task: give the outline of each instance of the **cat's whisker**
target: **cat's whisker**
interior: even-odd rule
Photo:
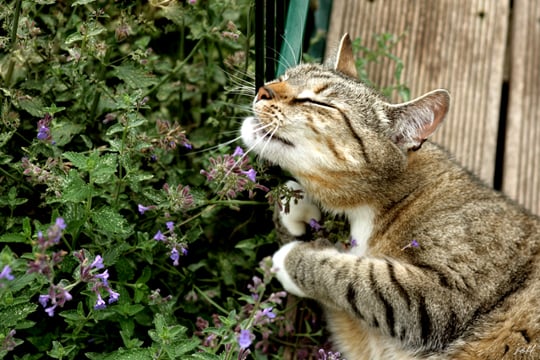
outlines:
[[[240,140],[241,140],[241,135],[230,140],[220,143],[220,144],[199,150],[188,153],[191,155],[196,155],[202,153],[208,152],[220,149]]]
[[[271,129],[271,133],[269,133],[265,134],[264,138],[268,137],[267,138],[267,140],[263,146],[261,150],[259,155],[262,157],[267,146],[269,144],[277,130],[278,130],[279,126],[277,123],[272,131]]]
[[[263,141],[265,141],[265,139],[270,133],[272,137],[275,130],[276,129],[265,132],[265,133],[260,137],[247,149],[244,152],[240,157],[233,165],[227,173],[226,176],[228,176],[232,170],[233,169],[245,159],[251,151]],[[260,131],[272,126],[274,124],[270,123],[254,128],[253,132],[260,132]]]
[[[288,47],[290,52],[293,54],[293,58],[294,64],[286,63],[283,64],[288,68],[292,67],[298,64],[299,64],[299,58],[298,60],[297,55],[294,50],[294,49],[288,40],[282,35],[281,37],[284,44]],[[282,57],[278,57],[279,60],[278,60],[281,64]]]

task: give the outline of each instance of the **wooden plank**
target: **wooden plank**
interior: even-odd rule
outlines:
[[[334,48],[342,34],[348,32],[354,38],[361,37],[368,48],[375,48],[373,34],[387,33],[404,36],[392,51],[404,62],[403,81],[411,90],[411,96],[415,97],[436,88],[447,88],[452,96],[451,110],[445,124],[433,139],[448,148],[460,162],[489,184],[493,184],[504,64],[504,58],[509,17],[509,0],[334,0],[328,36],[328,49]],[[381,87],[395,83],[393,77],[395,64],[388,60],[368,67],[370,79]]]
[[[512,197],[535,213],[540,215],[540,2],[533,0],[515,0],[513,11],[513,23],[511,33],[510,75],[510,89],[506,133],[506,142],[503,173],[503,190]]]

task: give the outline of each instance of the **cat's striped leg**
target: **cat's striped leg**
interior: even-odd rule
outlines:
[[[440,349],[453,340],[459,331],[458,327],[469,319],[474,310],[467,306],[466,295],[455,291],[451,292],[440,285],[437,276],[414,266],[395,260],[356,256],[338,252],[328,241],[318,241],[306,243],[296,241],[283,246],[273,257],[276,275],[286,290],[298,296],[315,299],[326,307],[347,312],[368,327],[394,339],[413,351],[427,351]]]

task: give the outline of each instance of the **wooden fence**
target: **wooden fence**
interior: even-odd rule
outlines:
[[[412,98],[435,88],[447,88],[452,94],[451,110],[445,124],[433,139],[448,148],[460,162],[490,185],[500,189],[535,213],[540,213],[540,1],[528,0],[334,0],[327,37],[327,49],[335,47],[343,33],[347,32],[354,38],[361,37],[368,48],[375,47],[373,35],[387,33],[404,36],[391,51],[404,62],[403,82],[409,86]],[[369,66],[370,79],[376,84],[386,86],[392,84],[395,64],[388,59]]]

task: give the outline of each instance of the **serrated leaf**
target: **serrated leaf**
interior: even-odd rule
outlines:
[[[36,311],[38,305],[31,303],[25,302],[25,303],[13,305],[3,306],[0,312],[0,328],[9,328],[13,327],[19,323],[20,321],[25,320],[27,316]]]
[[[200,344],[199,340],[192,339],[190,340],[186,339],[179,343],[171,345],[165,345],[164,348],[170,357],[176,359],[185,358],[186,355],[196,349],[197,349]]]
[[[75,152],[66,152],[62,155],[73,164],[73,166],[82,170],[87,170],[87,161],[88,157],[83,154]]]
[[[54,140],[57,146],[62,146],[67,144],[71,141],[74,136],[80,133],[86,128],[82,125],[70,122],[63,120],[61,126],[56,126],[51,129],[51,133]]]
[[[86,319],[84,315],[83,317],[77,310],[67,310],[60,312],[59,315],[69,320],[76,322],[84,321]]]
[[[132,226],[129,226],[125,218],[117,212],[110,208],[104,207],[98,210],[97,210],[92,213],[91,217],[93,221],[99,229],[106,233],[110,233],[124,235],[129,235],[132,231]]]
[[[91,175],[95,183],[99,184],[103,184],[109,182],[112,176],[116,173],[117,165],[117,154],[106,154],[98,158],[95,168],[91,173]]]
[[[158,79],[154,75],[150,74],[144,70],[129,64],[119,66],[115,66],[113,71],[113,75],[124,81],[130,88],[136,89],[148,87],[154,85],[158,83]]]
[[[65,201],[80,202],[88,199],[93,193],[93,187],[88,184],[82,180],[79,176],[77,171],[72,169],[69,173],[66,182],[65,186],[63,190],[62,199]]]
[[[38,117],[43,117],[45,114],[44,106],[42,101],[40,98],[34,97],[35,98],[27,97],[21,97],[18,102],[18,106],[29,113],[33,116]]]
[[[96,1],[97,0],[76,0],[78,1],[74,1],[71,6],[73,7],[81,5],[85,5]]]
[[[81,34],[78,31],[74,33],[67,36],[65,40],[65,44],[70,44],[74,42],[83,40],[83,35]]]
[[[85,354],[89,359],[94,360],[146,360],[153,359],[155,354],[155,350],[148,348],[138,348],[140,349],[120,350],[109,354],[87,353]]]
[[[113,310],[117,313],[131,317],[144,310],[145,308],[146,307],[140,304],[128,304],[124,303],[113,307],[112,310]]]
[[[123,125],[119,123],[113,125],[107,130],[106,135],[109,136],[124,131],[124,125]]]
[[[26,237],[19,233],[8,233],[0,236],[0,242],[3,243],[13,243],[24,242],[26,241]]]
[[[188,359],[201,360],[220,360],[224,359],[224,355],[222,356],[221,356],[214,354],[199,352],[192,354],[190,358]]]

